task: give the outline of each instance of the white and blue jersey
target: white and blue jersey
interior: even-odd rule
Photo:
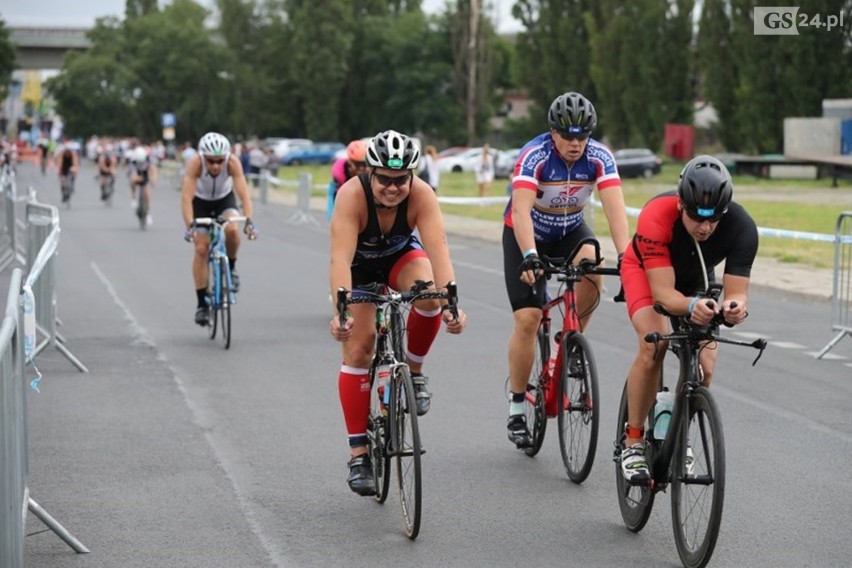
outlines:
[[[556,150],[549,131],[530,140],[522,149],[514,168],[511,191],[536,191],[536,199],[531,213],[536,242],[551,242],[560,240],[583,223],[583,210],[596,186],[599,192],[611,187],[620,187],[621,183],[614,156],[606,146],[593,139],[589,139],[585,151],[577,161],[569,165]],[[513,228],[511,216],[512,200],[511,197],[504,213],[504,222],[507,227]]]

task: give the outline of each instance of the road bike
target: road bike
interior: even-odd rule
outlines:
[[[367,302],[376,305],[375,325],[376,331],[375,351],[369,372],[371,383],[371,401],[367,435],[368,439],[367,447],[373,466],[376,489],[375,500],[380,504],[385,502],[389,492],[391,460],[395,460],[401,510],[406,534],[412,541],[418,536],[421,522],[422,486],[421,457],[425,451],[421,444],[416,407],[416,397],[410,369],[406,362],[406,334],[404,313],[412,302],[425,299],[446,299],[453,316],[457,318],[457,286],[451,281],[444,292],[432,290],[432,282],[417,281],[409,291],[401,292],[390,289],[387,285],[377,283],[358,287],[350,296],[344,288],[338,290],[336,299],[341,325],[345,323],[347,305]]]
[[[103,175],[97,176],[100,182],[101,198],[106,206],[111,207],[112,205],[112,198],[114,193],[115,177],[112,173],[107,175]]]
[[[70,200],[74,191],[75,175],[71,173],[64,175],[60,175],[60,186],[62,198],[62,203],[66,205],[66,208],[70,209],[71,205]]]
[[[244,216],[225,217],[214,218],[207,217],[194,219],[193,227],[207,227],[209,232],[207,305],[211,312],[208,326],[211,340],[215,339],[218,331],[223,341],[225,349],[229,349],[231,342],[231,307],[236,301],[236,295],[233,285],[230,263],[227,255],[225,235],[225,227],[230,223],[246,222],[248,218]]]
[[[572,482],[581,483],[588,477],[595,457],[599,424],[599,402],[597,369],[590,344],[580,330],[581,315],[577,310],[575,284],[590,274],[619,275],[618,268],[601,268],[602,261],[599,242],[592,237],[582,240],[567,258],[542,257],[546,279],[554,275],[561,284],[559,294],[545,303],[536,335],[536,354],[526,390],[525,414],[532,438],[531,446],[522,449],[529,456],[536,456],[543,444],[548,418],[558,417],[560,451],[566,472]],[[582,259],[576,266],[570,262],[585,244],[593,244],[595,251],[595,259]],[[562,317],[562,326],[551,341],[551,312],[558,308]],[[538,285],[547,286],[543,278]],[[550,352],[555,344],[555,356]]]
[[[150,184],[144,183],[135,183],[134,187],[137,193],[137,199],[135,212],[138,219],[140,230],[146,230],[148,225],[149,205],[149,201],[145,191],[145,186]]]
[[[618,425],[614,456],[619,505],[625,525],[631,532],[639,532],[647,522],[652,510],[655,494],[671,485],[671,505],[674,536],[679,556],[684,566],[691,568],[704,566],[709,562],[719,534],[724,500],[726,468],[724,436],[718,407],[708,388],[704,386],[699,356],[702,349],[715,347],[720,343],[752,347],[760,351],[752,364],[756,365],[768,343],[763,338],[745,342],[718,336],[719,326],[725,322],[721,312],[707,325],[692,324],[687,317],[674,317],[657,304],[656,310],[672,319],[674,332],[669,334],[649,333],[643,340],[669,350],[678,357],[679,373],[674,392],[674,403],[664,440],[657,440],[653,433],[655,410],[651,410],[645,424],[645,456],[649,465],[650,477],[636,482],[625,480],[621,468],[621,454],[626,441],[625,427],[627,420],[627,385],[623,391],[618,413]],[[711,284],[703,295],[710,302],[717,303],[723,287],[719,284]],[[661,373],[658,385],[658,391],[667,390]]]

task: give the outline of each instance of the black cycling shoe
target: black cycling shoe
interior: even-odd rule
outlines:
[[[428,377],[418,373],[412,373],[412,380],[415,394],[417,415],[420,416],[425,415],[429,410],[431,406],[431,394],[427,389]]]
[[[210,322],[210,318],[209,309],[206,307],[198,307],[195,313],[195,323],[200,326],[208,326]]]
[[[531,434],[527,426],[526,417],[520,413],[516,415],[510,415],[507,422],[508,436],[509,440],[513,443],[520,449],[532,447],[533,443]]]
[[[348,464],[349,470],[347,481],[351,490],[356,493],[362,496],[371,496],[376,494],[376,485],[369,453],[364,453],[350,459]]]
[[[235,269],[232,269],[231,272],[232,287],[234,292],[238,292],[240,288],[240,279],[239,275]]]

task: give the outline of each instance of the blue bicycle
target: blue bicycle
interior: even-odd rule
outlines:
[[[194,227],[207,227],[209,231],[208,277],[208,306],[212,312],[209,324],[209,332],[211,340],[215,338],[220,328],[225,350],[229,349],[231,340],[231,307],[236,301],[236,295],[234,290],[231,271],[225,243],[225,227],[230,223],[246,222],[248,218],[244,216],[234,216],[227,218],[195,218]]]

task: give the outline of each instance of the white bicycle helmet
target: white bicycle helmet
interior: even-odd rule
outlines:
[[[139,163],[145,162],[148,158],[148,154],[146,149],[142,146],[138,146],[133,150],[132,159],[134,162]]]
[[[231,147],[227,138],[219,133],[213,132],[208,132],[199,140],[198,150],[201,155],[205,157],[226,157],[230,153]]]
[[[413,170],[417,168],[420,156],[420,150],[416,143],[409,137],[393,130],[388,130],[378,134],[371,139],[367,149],[366,161],[371,166],[398,170],[403,169]]]

